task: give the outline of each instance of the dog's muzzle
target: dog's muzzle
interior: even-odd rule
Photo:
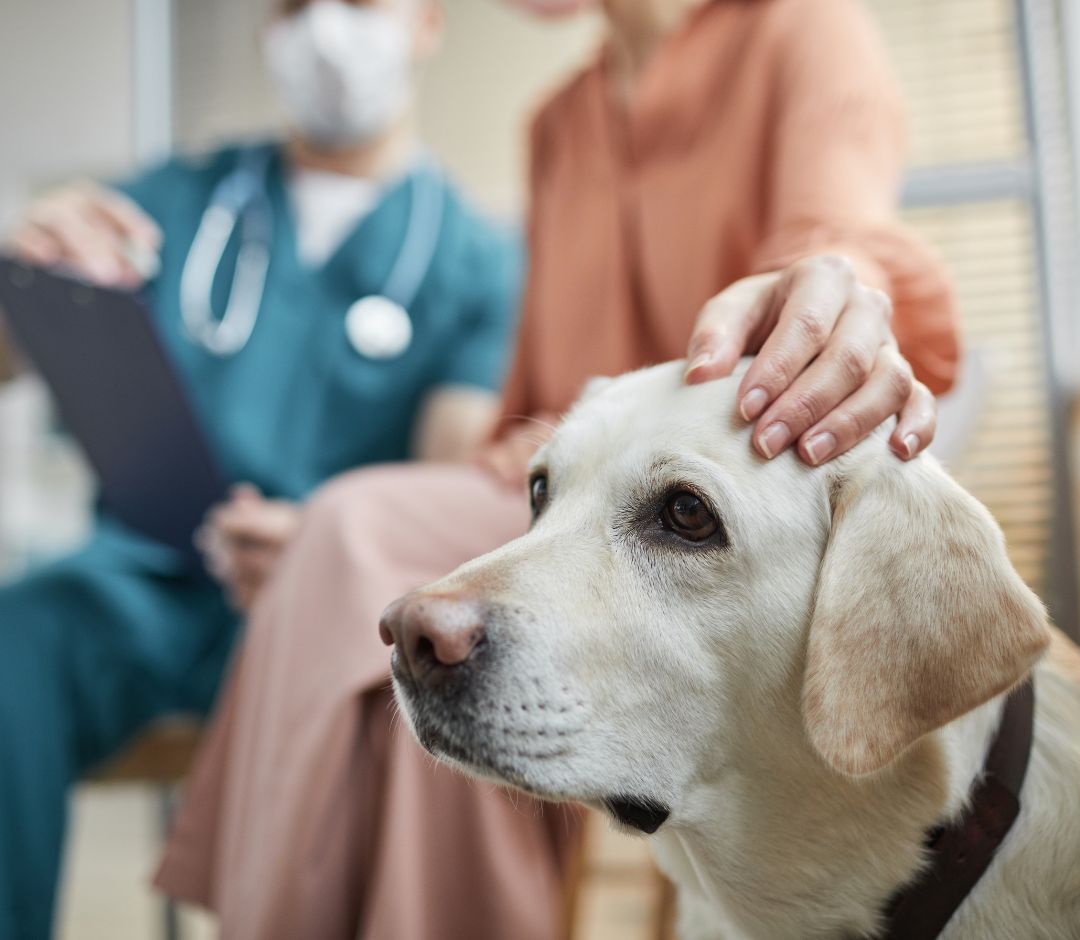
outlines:
[[[381,617],[380,632],[384,642],[395,644],[392,671],[398,696],[418,740],[431,753],[484,776],[490,776],[537,795],[549,795],[536,768],[565,758],[569,741],[580,726],[580,717],[566,688],[550,688],[516,662],[514,650],[505,642],[507,610],[461,595],[434,594],[418,591],[392,604]]]
[[[565,775],[557,770],[567,759],[583,726],[584,704],[565,683],[530,672],[529,666],[507,641],[506,623],[523,614],[520,608],[509,610],[462,594],[436,594],[418,591],[397,600],[384,612],[379,625],[383,641],[396,647],[391,666],[399,698],[420,743],[435,756],[452,761],[475,773],[496,778],[541,797],[582,799],[605,808],[624,826],[652,834],[666,821],[670,809],[660,800],[623,793],[602,797],[565,786]]]

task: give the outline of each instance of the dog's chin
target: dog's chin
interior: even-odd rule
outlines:
[[[661,801],[653,798],[619,795],[597,797],[594,792],[552,784],[527,765],[516,764],[486,749],[468,743],[462,744],[459,738],[444,736],[440,730],[429,727],[418,727],[413,723],[414,730],[422,746],[441,761],[470,776],[515,788],[539,799],[556,802],[580,802],[608,812],[622,828],[648,835],[655,833],[670,815],[670,809]]]
[[[469,776],[512,787],[540,799],[556,802],[580,802],[608,812],[622,828],[646,834],[653,834],[668,818],[670,810],[664,801],[655,798],[611,792],[608,788],[580,785],[569,779],[564,765],[560,765],[559,754],[551,750],[535,755],[525,755],[497,745],[483,731],[483,723],[475,724],[459,718],[444,708],[433,707],[405,676],[395,673],[394,682],[396,694],[406,720],[417,740],[434,757]]]

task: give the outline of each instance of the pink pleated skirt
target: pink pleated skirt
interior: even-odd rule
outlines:
[[[467,779],[438,764],[417,745],[397,715],[389,682],[389,651],[377,636],[378,615],[392,599],[521,534],[528,524],[526,499],[472,466],[407,464],[360,470],[329,483],[309,503],[303,526],[255,606],[192,775],[155,883],[169,894],[216,911],[224,940],[556,940],[564,934],[565,869],[577,846],[581,813]]]

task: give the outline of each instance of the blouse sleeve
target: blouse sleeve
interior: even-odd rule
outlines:
[[[941,261],[896,220],[897,194],[904,152],[904,111],[898,87],[888,68],[886,51],[866,13],[855,0],[784,0],[775,4],[777,79],[771,106],[774,112],[769,208],[764,239],[753,262],[755,271],[776,270],[810,254],[837,253],[851,257],[862,280],[888,291],[894,306],[893,333],[915,373],[935,394],[948,390],[955,378],[959,356],[957,310],[953,290]]]
[[[518,430],[535,411],[535,396],[531,388],[529,351],[536,328],[535,300],[537,285],[543,261],[539,256],[539,247],[536,232],[545,162],[545,111],[541,111],[530,126],[528,154],[529,178],[527,216],[527,272],[522,298],[522,309],[515,348],[507,380],[503,389],[500,419],[495,430],[496,437],[504,437]]]

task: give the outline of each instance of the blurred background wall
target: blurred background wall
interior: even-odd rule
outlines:
[[[103,0],[74,4],[56,0],[3,0],[0,26],[0,230],[6,227],[18,209],[34,191],[71,176],[105,172],[129,165],[133,133],[133,66],[130,0]],[[85,480],[75,459],[40,432],[47,420],[47,404],[37,384],[24,380],[12,388],[0,389],[0,567],[13,563],[30,548],[34,532],[44,545],[66,543],[79,535],[86,496]],[[43,517],[38,513],[43,488],[56,494],[58,511]]]
[[[4,0],[0,38],[0,125],[3,129],[0,150],[0,219],[5,221],[36,187],[80,173],[99,172],[126,165],[131,153],[133,83],[130,0],[98,0],[73,5],[62,0]]]

